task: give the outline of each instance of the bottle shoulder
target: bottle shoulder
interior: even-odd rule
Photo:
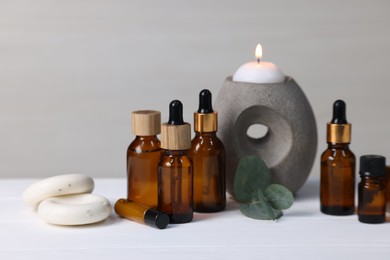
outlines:
[[[321,155],[321,163],[324,164],[328,164],[330,163],[337,162],[341,165],[347,165],[354,166],[356,163],[356,159],[354,153],[346,147],[342,148],[338,147],[328,147]]]
[[[130,144],[128,147],[128,152],[133,152],[137,153],[144,152],[154,152],[159,151],[161,150],[160,145],[161,145],[160,141],[157,137],[145,138],[140,138],[136,137]]]
[[[192,161],[188,154],[188,150],[182,151],[174,151],[164,150],[160,160],[159,165],[165,167],[179,167],[177,166],[184,167],[192,167]]]
[[[322,156],[327,155],[340,156],[353,157],[353,158],[355,157],[354,153],[350,150],[348,145],[333,145],[329,144],[327,148],[322,154]]]
[[[206,152],[206,151],[210,152],[219,153],[224,153],[225,149],[224,145],[220,139],[216,136],[216,134],[212,135],[202,134],[196,134],[196,136],[192,139],[190,152],[191,154],[195,152],[201,151]]]
[[[361,175],[361,180],[359,184],[359,187],[364,187],[365,189],[372,190],[380,190],[385,189],[385,185],[384,182],[385,178],[383,177],[368,177],[366,176],[362,177]]]

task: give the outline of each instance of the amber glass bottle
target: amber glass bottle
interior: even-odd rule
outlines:
[[[170,113],[168,122],[162,125],[161,141],[161,146],[163,149],[163,155],[159,163],[158,188],[158,210],[164,212],[170,217],[170,223],[183,223],[190,222],[193,217],[193,171],[192,162],[187,154],[188,150],[191,146],[191,126],[183,121],[182,112],[182,105],[180,101],[175,100],[170,103]]]
[[[165,229],[169,222],[169,217],[164,213],[148,207],[144,205],[123,199],[119,199],[115,204],[114,209],[117,214],[122,217],[133,221],[160,229]]]
[[[385,179],[386,195],[386,202],[387,200],[386,207],[386,211],[390,213],[390,166],[386,166],[386,175]]]
[[[331,122],[327,126],[327,138],[328,148],[323,153],[321,157],[320,196],[321,211],[326,214],[333,215],[350,215],[354,213],[355,176],[355,156],[349,149],[349,145],[351,137],[351,124],[348,123],[346,117],[346,106],[343,100],[338,100],[334,102],[333,111],[333,117]]]
[[[381,223],[385,222],[386,202],[386,191],[384,182],[385,176],[385,157],[377,155],[367,155],[360,158],[360,171],[361,181],[358,186],[358,218],[360,222],[367,223]]]
[[[189,155],[193,162],[194,171],[194,211],[199,212],[216,212],[224,210],[226,203],[225,174],[225,151],[223,143],[219,140],[216,134],[217,130],[217,113],[212,110],[212,96],[210,90],[201,90],[199,97],[199,109],[194,115],[194,124],[195,136],[191,143],[191,147]]]
[[[156,208],[157,206],[158,163],[161,156],[160,140],[156,137],[160,133],[161,125],[161,114],[157,111],[144,110],[142,111],[136,111],[132,113],[132,131],[136,138],[129,146],[127,152],[127,160],[128,200],[140,203],[149,207]]]

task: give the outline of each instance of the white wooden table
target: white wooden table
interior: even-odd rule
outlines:
[[[239,211],[236,203],[230,200],[225,212],[213,214],[195,214],[193,223],[169,226],[164,231],[119,218],[113,213],[104,223],[79,227],[59,227],[46,224],[22,202],[21,194],[25,188],[36,180],[26,179],[1,179],[0,184],[0,260],[19,259],[218,259],[371,259],[390,259],[390,223],[372,225],[359,223],[356,216],[337,217],[324,215],[319,212],[318,181],[310,179],[299,193],[292,208],[286,211],[283,217],[276,222],[255,220],[244,217]],[[117,199],[124,196],[126,191],[125,179],[95,179],[95,193],[105,196],[114,204]]]

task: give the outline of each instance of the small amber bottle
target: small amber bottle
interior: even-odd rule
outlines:
[[[128,192],[127,200],[137,202],[152,208],[156,208],[157,206],[158,163],[161,156],[160,140],[157,137],[161,129],[161,115],[159,111],[144,110],[142,111],[136,111],[132,113],[132,133],[137,136],[127,149],[127,170]]]
[[[328,148],[322,154],[321,159],[320,192],[320,197],[321,211],[326,214],[333,215],[350,215],[354,213],[355,177],[355,156],[349,149],[349,145],[351,138],[351,124],[348,123],[346,117],[346,107],[345,102],[341,100],[334,101],[333,112],[333,117],[331,122],[327,124],[327,138]]]
[[[116,213],[120,216],[136,222],[160,229],[165,229],[169,222],[169,217],[164,213],[148,207],[144,205],[123,199],[119,199],[115,204],[114,208]]]
[[[358,218],[360,222],[367,223],[372,223],[372,224],[385,222],[386,202],[386,191],[384,182],[386,169],[385,168],[385,157],[377,155],[366,155],[360,157],[360,169],[359,173],[361,177],[361,181],[358,186]]]
[[[390,213],[390,166],[386,166],[386,175],[385,179],[386,195],[386,200],[387,202],[386,207],[386,211]]]
[[[163,150],[163,154],[159,164],[158,187],[158,210],[167,213],[170,219],[170,223],[184,223],[192,221],[193,215],[193,171],[192,162],[187,154],[188,150],[191,146],[191,128],[190,124],[184,122],[182,115],[183,111],[182,102],[175,100],[170,103],[169,110],[169,119],[167,123],[162,124],[161,143],[161,147]]]
[[[194,211],[207,213],[212,212],[216,212],[224,210],[226,203],[225,174],[225,151],[223,143],[219,140],[216,134],[217,130],[217,113],[213,111],[212,104],[212,96],[210,91],[205,89],[200,92],[199,97],[199,107],[198,111],[194,113],[194,124],[195,136],[191,143],[191,147],[189,155],[193,162],[194,171]]]

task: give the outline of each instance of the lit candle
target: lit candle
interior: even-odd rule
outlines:
[[[256,47],[256,61],[247,63],[239,67],[233,76],[233,81],[239,82],[260,83],[280,83],[285,81],[285,76],[278,67],[274,64],[270,62],[261,61],[262,55],[262,48],[259,43]]]

